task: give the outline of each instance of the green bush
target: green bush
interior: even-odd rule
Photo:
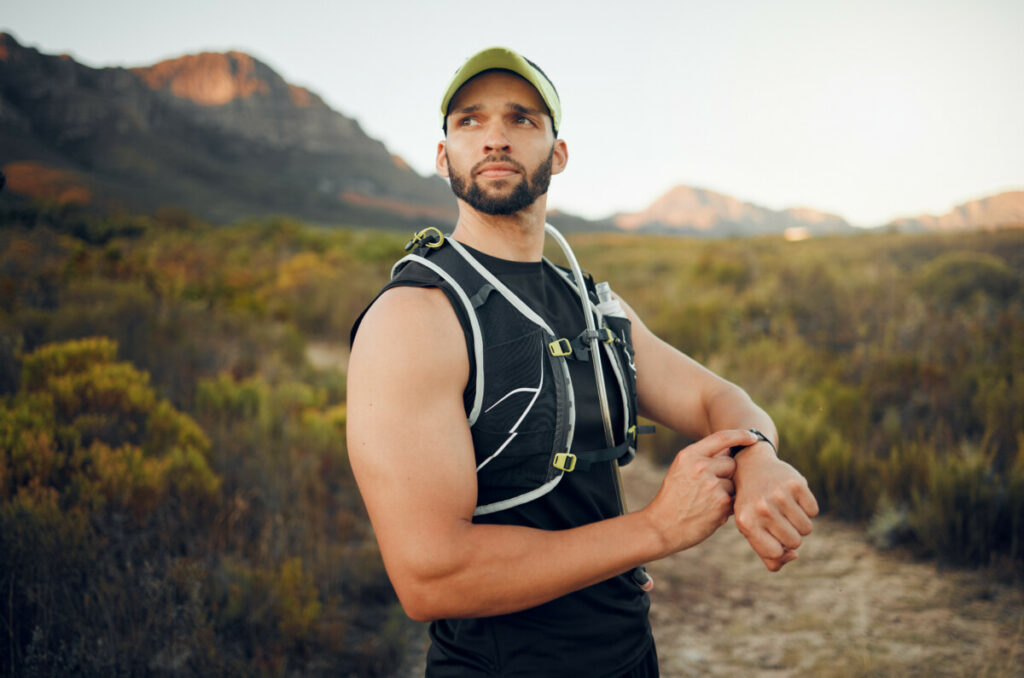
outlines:
[[[1006,548],[999,538],[1007,512],[1006,495],[992,470],[992,459],[981,451],[966,449],[957,454],[947,455],[936,460],[930,471],[927,486],[914,491],[909,521],[919,542],[926,550],[957,563],[988,563],[995,552]]]
[[[940,255],[925,265],[916,277],[915,286],[921,293],[933,298],[940,307],[954,307],[965,303],[977,295],[984,295],[997,302],[1005,302],[1014,297],[1020,289],[1021,275],[1019,271],[1015,271],[1000,257],[988,253],[965,251],[955,251]]]

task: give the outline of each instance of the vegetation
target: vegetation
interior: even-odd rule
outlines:
[[[945,561],[966,565],[1024,562],[1024,287],[1024,230],[912,236],[887,233],[789,243],[777,238],[715,242],[597,237],[581,241],[577,254],[600,279],[610,279],[656,333],[745,388],[772,413],[781,433],[781,455],[804,472],[825,512],[870,524],[870,534],[883,546],[904,544]],[[656,454],[667,460],[684,441],[663,433],[654,442]]]
[[[346,459],[344,363],[349,327],[384,280],[405,239],[384,233],[317,229],[283,218],[213,228],[175,210],[148,216],[94,216],[74,209],[33,207],[0,212],[0,593],[0,670],[6,675],[390,675],[401,662],[410,628],[390,589]],[[788,243],[778,239],[705,241],[599,234],[574,236],[578,257],[599,280],[608,279],[658,334],[749,390],[780,424],[782,454],[805,473],[826,512],[863,523],[881,545],[905,545],[940,559],[972,566],[1024,561],[1024,230],[939,236],[876,234]],[[665,461],[685,442],[662,430],[642,448]],[[317,358],[316,347],[327,347],[333,362]]]

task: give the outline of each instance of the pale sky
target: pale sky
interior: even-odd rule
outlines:
[[[946,213],[953,205],[1006,190],[1024,190],[1024,0],[688,1],[619,0],[615,2],[396,0],[320,1],[132,0],[0,0],[0,29],[47,53],[67,53],[89,66],[142,65],[192,52],[242,50],[267,63],[290,82],[310,88],[423,174],[433,173],[434,151],[441,136],[436,109],[449,77],[467,56],[486,46],[508,45],[539,64],[553,80],[564,102],[561,135],[570,148],[569,167],[552,182],[548,206],[592,218],[641,209],[677,183],[707,188],[774,209],[801,206],[837,213],[856,225],[873,226],[900,216]]]

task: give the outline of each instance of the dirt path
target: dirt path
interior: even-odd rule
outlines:
[[[938,571],[934,564],[916,563],[903,556],[875,551],[857,528],[821,518],[800,551],[800,559],[774,574],[767,571],[731,521],[699,547],[648,566],[657,583],[652,595],[651,620],[659,650],[662,675],[667,678],[697,676],[822,676],[826,677],[885,676],[974,676],[990,678],[1024,676],[1024,590],[995,582],[978,572]],[[624,475],[631,506],[643,506],[660,486],[661,471],[639,461]]]
[[[1024,588],[1004,585],[979,572],[938,571],[934,564],[915,562],[903,555],[876,551],[857,528],[826,519],[817,519],[814,532],[800,549],[800,559],[787,565],[780,573],[768,573],[731,521],[699,547],[647,566],[657,584],[652,594],[651,616],[663,678],[718,677],[802,677],[845,678],[970,676],[980,678],[1024,678]],[[657,492],[662,471],[639,459],[623,473],[631,507],[643,506]],[[423,676],[424,635],[412,642],[410,662],[402,676]]]

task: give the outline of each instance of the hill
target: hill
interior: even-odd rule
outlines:
[[[0,162],[12,192],[36,199],[146,212],[165,205],[177,205],[217,223],[266,214],[286,214],[319,223],[353,222],[370,225],[450,224],[456,213],[454,200],[442,178],[420,176],[363,131],[357,122],[328,107],[316,93],[290,84],[267,65],[242,52],[194,54],[139,68],[90,68],[67,56],[47,55],[19,44],[12,35],[0,33]]]
[[[680,185],[672,188],[641,212],[616,214],[612,219],[619,228],[631,231],[704,237],[747,236],[783,233],[790,229],[804,229],[800,235],[817,235],[855,232],[854,228],[842,217],[806,208],[794,208],[776,211],[709,190]]]
[[[942,216],[923,215],[899,219],[890,222],[887,226],[906,232],[941,231],[945,232],[1008,227],[1024,227],[1024,191],[1009,191],[972,201],[956,206],[948,213]]]

